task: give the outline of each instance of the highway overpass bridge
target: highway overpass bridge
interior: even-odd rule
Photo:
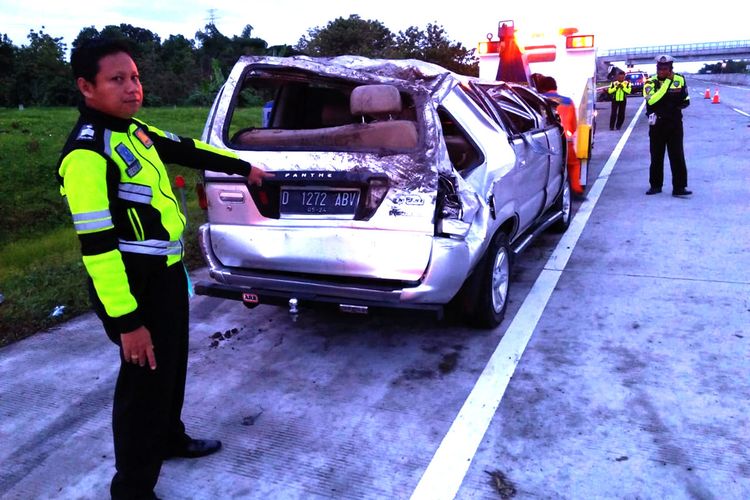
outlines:
[[[616,63],[622,63],[626,65],[632,65],[642,63],[653,63],[657,55],[668,54],[674,57],[677,62],[698,62],[703,61],[707,62],[731,59],[735,60],[750,59],[750,40],[733,41],[696,43],[686,44],[678,44],[603,50],[597,51],[597,73],[601,74],[602,70],[606,74],[609,67]]]

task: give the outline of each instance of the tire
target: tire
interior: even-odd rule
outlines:
[[[468,296],[473,298],[473,302],[466,312],[470,312],[466,320],[474,327],[489,329],[497,327],[504,318],[507,307],[512,261],[512,255],[507,235],[499,231],[494,238],[490,246],[467,284],[469,288]]]
[[[551,227],[552,232],[562,233],[566,231],[570,224],[572,207],[571,190],[567,170],[567,165],[563,165],[563,179],[562,183],[563,187],[552,209],[563,214],[562,218],[555,222]]]
[[[563,180],[563,188],[561,193],[559,194],[554,206],[554,210],[562,213],[562,218],[555,222],[551,227],[554,232],[561,233],[565,232],[568,228],[570,224],[572,214],[571,213],[572,209],[571,192],[570,185],[566,173]]]

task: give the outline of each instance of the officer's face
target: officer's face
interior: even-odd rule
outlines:
[[[657,78],[661,80],[662,80],[666,78],[671,75],[672,70],[672,66],[669,64],[657,64]]]
[[[139,110],[142,103],[143,93],[138,71],[134,61],[128,54],[121,52],[106,56],[99,60],[99,70],[93,83],[82,78],[78,79],[77,84],[84,97],[88,106],[102,112],[119,118],[128,119],[134,116]]]

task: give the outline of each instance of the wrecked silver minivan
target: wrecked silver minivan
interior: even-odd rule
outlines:
[[[565,167],[566,147],[557,115],[547,101],[528,87],[461,76],[435,65],[414,60],[376,60],[359,57],[314,58],[298,57],[243,57],[238,61],[210,111],[202,140],[219,147],[231,149],[251,163],[261,163],[276,176],[250,188],[244,178],[205,170],[204,189],[208,222],[200,228],[200,245],[214,281],[197,283],[197,293],[240,300],[250,307],[260,304],[288,305],[295,312],[309,306],[331,305],[343,311],[365,313],[382,307],[442,311],[447,304],[455,305],[472,325],[492,328],[502,321],[506,308],[513,255],[523,250],[535,236],[548,227],[568,228],[571,202]],[[262,128],[251,114],[258,101],[265,102]]]

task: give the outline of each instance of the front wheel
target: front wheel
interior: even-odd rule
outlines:
[[[475,302],[472,313],[468,319],[473,326],[481,328],[494,328],[500,324],[504,318],[507,307],[512,259],[508,237],[503,233],[498,233],[495,237],[475,272],[472,285],[474,293]]]

